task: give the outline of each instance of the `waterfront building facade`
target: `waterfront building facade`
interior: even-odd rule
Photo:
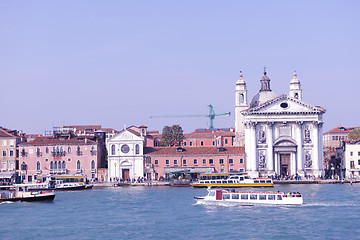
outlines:
[[[184,134],[184,139],[181,145],[183,147],[226,147],[233,146],[233,143],[235,135],[235,129],[233,128],[225,128],[221,129],[197,129],[193,132],[192,133]]]
[[[341,142],[341,147],[336,149],[337,156],[341,158],[341,160],[342,178],[351,179],[360,179],[360,139],[358,140],[346,140]]]
[[[353,131],[355,127],[347,127],[339,126],[328,131],[323,134],[323,147],[325,148],[329,148],[333,149],[337,148],[341,146],[341,141],[348,140],[348,135]]]
[[[131,180],[136,179],[144,177],[144,158],[143,154],[144,144],[146,143],[147,131],[146,133],[147,127],[145,126],[138,127],[132,126],[121,131],[112,138],[107,139],[106,143],[108,154],[108,181]]]
[[[151,175],[147,178],[155,179],[168,178],[171,172],[182,171],[188,171],[191,175],[193,179],[197,178],[201,173],[218,172],[216,173],[227,172],[245,172],[246,161],[245,156],[245,152],[243,147],[236,147],[231,146],[227,147],[165,147],[145,148],[144,152],[146,165],[152,168],[152,171],[147,172]]]
[[[1,151],[0,158],[1,168],[0,177],[0,181],[4,181],[9,183],[14,177],[19,168],[19,161],[18,144],[25,141],[24,134],[19,131],[15,130],[11,130],[1,127],[0,128],[0,143]]]
[[[85,138],[79,138],[75,136],[65,135],[55,135],[51,136],[37,137],[32,141],[19,144],[19,148],[20,154],[19,158],[20,170],[20,175],[23,182],[32,182],[40,175],[62,175],[66,174],[73,175],[81,174],[91,181],[96,181],[105,177],[98,175],[98,170],[105,164],[101,162],[103,158],[101,157],[103,154],[100,145],[95,141]]]
[[[289,95],[284,94],[278,95],[271,90],[270,85],[270,79],[265,71],[263,76],[260,81],[261,86],[259,92],[254,96],[250,102],[247,102],[247,95],[246,84],[241,73],[236,85],[235,118],[236,134],[236,138],[235,142],[238,144],[245,143],[246,160],[246,171],[254,177],[263,176],[279,176],[286,177],[299,175],[303,177],[308,176],[312,176],[319,177],[324,175],[322,145],[322,136],[323,116],[325,109],[317,106],[313,106],[302,101],[302,90],[296,72],[290,82],[290,88]]]

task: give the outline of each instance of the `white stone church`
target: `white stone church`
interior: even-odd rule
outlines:
[[[302,90],[296,72],[290,82],[290,87],[289,94],[278,95],[271,90],[270,85],[270,80],[265,70],[264,74],[260,81],[261,85],[259,92],[248,103],[246,84],[241,73],[236,83],[235,125],[236,137],[235,141],[236,145],[245,145],[247,171],[252,177],[265,176],[313,176],[317,177],[324,176],[322,142],[322,137],[323,115],[326,110],[318,106],[313,106],[302,101]]]

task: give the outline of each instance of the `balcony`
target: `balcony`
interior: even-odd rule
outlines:
[[[40,152],[36,152],[36,156],[39,157],[43,156],[42,155],[42,153]]]
[[[96,173],[97,171],[97,169],[91,169],[91,173]]]
[[[78,169],[77,168],[76,173],[82,173],[82,169]]]
[[[79,156],[83,155],[82,154],[82,151],[76,151],[76,155]]]
[[[21,154],[22,157],[26,157],[27,155],[28,154],[24,151],[22,151]]]
[[[92,156],[93,156],[97,154],[97,151],[93,150],[90,151],[91,155]]]
[[[36,174],[41,174],[42,172],[42,170],[36,170]]]
[[[59,152],[61,151],[53,151],[51,152],[53,157],[61,157],[66,155],[66,152],[65,151]]]

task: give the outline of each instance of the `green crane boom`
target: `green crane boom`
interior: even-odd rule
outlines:
[[[208,117],[210,121],[210,124],[209,129],[213,129],[213,122],[216,116],[221,116],[223,115],[230,116],[230,114],[232,113],[228,112],[217,114],[216,115],[212,105],[208,105],[209,109],[209,114],[204,114],[186,115],[166,115],[150,116],[150,118],[169,118],[186,117]]]

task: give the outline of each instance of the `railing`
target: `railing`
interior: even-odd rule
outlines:
[[[36,152],[37,157],[41,157],[42,155],[42,153],[40,152]]]
[[[90,151],[91,155],[92,156],[96,155],[96,151],[94,150],[92,150]]]
[[[91,173],[96,173],[97,169],[91,169]]]
[[[67,173],[67,169],[50,169],[49,172],[50,170],[50,174],[60,174]]]
[[[52,156],[55,157],[59,157],[67,155],[66,154],[66,152],[64,151],[60,152],[59,150],[59,152],[57,151],[53,152],[55,151],[52,151]]]
[[[77,169],[76,172],[78,173],[82,173],[82,169]]]
[[[42,172],[42,170],[36,170],[36,174],[41,174]]]
[[[76,151],[77,156],[81,156],[82,155],[82,151]]]
[[[26,157],[27,155],[28,154],[24,151],[22,151],[21,154],[22,157]]]

